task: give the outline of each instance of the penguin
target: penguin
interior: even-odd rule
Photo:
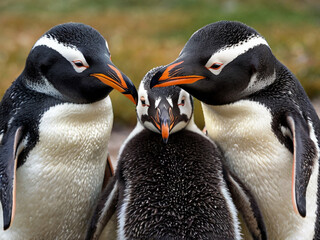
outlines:
[[[141,82],[138,93],[139,99],[137,106],[137,125],[125,141],[120,150],[117,169],[115,175],[101,196],[86,239],[97,239],[115,211],[117,215],[118,231],[118,239],[187,239],[191,240],[212,239],[230,240],[241,239],[237,209],[232,197],[236,198],[243,215],[248,224],[254,239],[267,239],[266,232],[262,216],[256,203],[249,191],[237,179],[232,176],[222,163],[223,156],[218,146],[202,133],[195,124],[193,118],[193,99],[187,92],[175,86],[150,90],[150,80],[159,69],[159,66],[149,71]],[[109,239],[109,235],[104,237],[99,239]]]
[[[163,87],[173,85],[178,85],[202,102],[203,111],[206,127],[209,137],[219,145],[224,153],[227,165],[232,173],[237,176],[252,193],[256,200],[262,212],[270,239],[320,239],[319,186],[319,147],[320,125],[319,119],[309,99],[300,83],[293,73],[274,56],[266,40],[254,29],[240,22],[228,21],[220,21],[206,26],[195,32],[188,41],[175,61],[161,69],[155,75],[151,82],[151,87]]]
[[[135,103],[137,99],[137,92],[132,82],[111,62],[108,44],[98,31],[87,25],[79,23],[67,23],[55,26],[44,34],[33,46],[27,58],[24,70],[6,91],[0,104],[0,197],[2,208],[0,239],[84,239],[95,205],[101,190],[106,166],[107,148],[113,121],[112,105],[109,95],[112,89],[118,90]]]

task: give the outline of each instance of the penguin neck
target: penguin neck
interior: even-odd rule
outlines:
[[[281,89],[286,90],[290,90],[294,91],[295,90],[300,92],[304,92],[304,91],[299,81],[295,76],[286,66],[282,64],[279,60],[275,59],[276,60],[275,67],[276,78],[274,83],[271,87],[270,91],[268,87],[266,90],[267,90],[269,94],[277,94],[280,90]],[[274,89],[278,89],[275,92]]]
[[[190,120],[185,128],[185,129],[199,134],[204,135],[203,133],[198,127],[195,123],[194,120],[194,116],[193,114]]]
[[[7,97],[11,98],[11,97],[7,95],[10,94],[14,93],[18,96],[19,96],[20,100],[16,99],[15,100],[16,104],[35,104],[39,105],[41,101],[41,104],[45,102],[48,106],[55,105],[57,104],[67,102],[60,99],[46,94],[46,93],[39,91],[37,91],[28,84],[28,80],[24,74],[22,73],[12,84],[8,90],[5,94],[3,100]],[[23,100],[28,99],[28,102]]]
[[[27,88],[35,92],[49,96],[62,101],[65,102],[71,102],[57,90],[44,76],[37,76],[37,78],[32,78],[28,76],[24,75],[21,75],[21,83]]]
[[[241,100],[234,103],[218,106],[209,105],[202,103],[205,123],[210,138],[225,146],[226,151],[230,148],[243,148],[242,151],[249,149],[245,146],[250,144],[249,154],[251,151],[253,155],[255,152],[263,154],[259,148],[261,139],[263,137],[269,138],[269,135],[265,135],[266,130],[271,136],[273,135],[271,128],[272,117],[268,108],[258,102],[247,100]],[[268,138],[264,140],[268,142]],[[254,150],[250,148],[257,148]]]

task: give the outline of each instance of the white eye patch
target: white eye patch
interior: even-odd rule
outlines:
[[[33,49],[38,46],[46,46],[56,51],[62,55],[66,60],[70,62],[76,72],[80,73],[84,71],[85,69],[89,67],[89,66],[85,58],[80,50],[76,47],[72,45],[62,44],[64,43],[59,42],[54,38],[47,35],[45,35],[38,40],[33,47]],[[80,61],[83,64],[79,64]]]
[[[192,114],[192,105],[190,100],[190,96],[185,90],[181,89],[178,100],[178,104],[180,111],[181,116],[183,114],[184,114],[188,116],[188,118],[190,118]],[[184,99],[184,103],[183,105],[179,105],[181,104],[183,97]]]
[[[205,65],[213,74],[218,75],[227,64],[231,62],[239,56],[258,45],[265,45],[269,47],[268,43],[266,41],[263,37],[256,35],[246,40],[235,45],[234,45],[223,48],[214,53],[213,54]],[[220,67],[216,68],[210,68],[214,65],[221,65]]]
[[[147,115],[148,113],[148,108],[147,106],[150,105],[148,97],[148,93],[146,89],[145,90],[144,85],[143,81],[140,85],[138,92],[138,97],[139,95],[138,101],[137,108],[136,106],[138,116],[141,120],[141,116],[143,115]],[[145,104],[146,106],[142,106],[142,103],[140,99],[142,97],[144,97]]]

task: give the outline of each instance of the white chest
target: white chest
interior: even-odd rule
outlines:
[[[53,107],[43,114],[39,127],[39,142],[30,152],[25,164],[20,167],[17,172],[17,193],[16,214],[11,228],[5,232],[0,232],[0,239],[83,239],[92,209],[100,191],[104,175],[108,142],[112,128],[113,118],[111,101],[109,97],[94,104],[64,104]]]
[[[254,195],[262,211],[270,239],[312,239],[315,220],[318,165],[316,165],[307,190],[307,215],[305,219],[295,213],[293,207],[291,199],[291,186],[293,155],[280,143],[271,129],[272,117],[268,109],[259,103],[246,100],[242,100],[233,104],[222,106],[210,106],[203,104],[204,119],[209,136],[220,145],[225,154],[227,164]]]

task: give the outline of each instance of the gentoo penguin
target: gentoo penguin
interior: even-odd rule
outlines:
[[[305,92],[296,77],[281,63],[276,59],[265,39],[254,29],[238,22],[221,21],[206,26],[195,32],[188,41],[176,60],[159,71],[152,80],[151,87],[161,87],[173,85],[178,85],[201,101],[207,130],[210,137],[222,148],[228,165],[232,172],[250,189],[257,201],[262,211],[270,239],[320,239],[320,214],[318,210],[319,201],[318,190],[320,124],[319,119]]]
[[[0,104],[0,185],[0,196],[3,218],[2,225],[5,231],[0,231],[0,239],[84,239],[95,202],[100,193],[105,171],[108,142],[113,120],[112,105],[108,95],[113,88],[118,90],[135,103],[137,98],[137,93],[131,81],[117,69],[111,61],[107,42],[96,30],[89,26],[78,23],[67,23],[54,27],[44,34],[34,45],[26,61],[25,69],[6,92]]]
[[[98,239],[100,233],[117,206],[118,228],[118,239],[124,240],[129,239],[187,239],[191,240],[212,239],[230,240],[241,239],[236,207],[231,197],[234,195],[241,202],[240,207],[245,218],[250,225],[250,229],[255,239],[266,239],[264,223],[256,203],[249,193],[222,165],[222,154],[218,147],[197,128],[193,120],[193,104],[191,96],[185,91],[176,86],[159,89],[150,89],[150,81],[152,77],[159,68],[155,68],[147,73],[139,86],[139,100],[137,106],[137,125],[121,147],[115,176],[104,192],[95,213],[87,239]]]

